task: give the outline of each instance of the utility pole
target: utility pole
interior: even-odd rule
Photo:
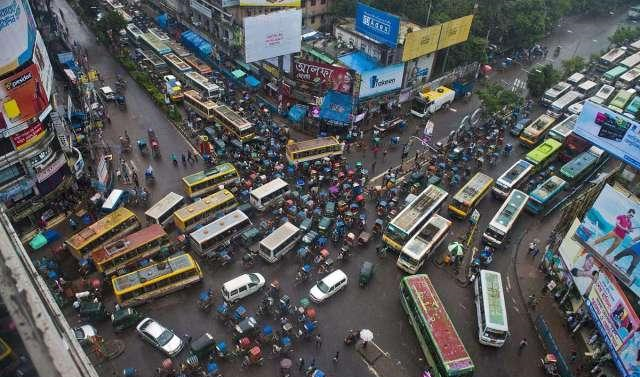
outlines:
[[[425,26],[428,27],[429,25],[430,17],[432,6],[432,0],[429,0],[428,9],[426,20]]]

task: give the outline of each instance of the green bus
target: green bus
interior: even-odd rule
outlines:
[[[589,150],[583,152],[568,162],[560,168],[560,173],[561,177],[571,184],[575,184],[579,182],[589,173],[595,168],[598,162],[604,154],[603,150],[593,145]]]
[[[629,117],[633,119],[636,119],[640,111],[640,96],[635,96],[629,103],[626,107],[625,110],[624,115]]]
[[[432,377],[472,376],[474,369],[474,365],[447,312],[428,276],[424,274],[403,277],[400,283],[401,304],[417,337],[423,353],[428,363],[432,368]]]
[[[621,76],[629,70],[629,68],[621,65],[619,65],[604,73],[602,77],[602,81],[606,84],[613,85],[618,79]]]
[[[562,178],[555,176],[551,176],[529,193],[529,199],[526,207],[527,211],[533,214],[538,214],[556,202],[560,194],[568,184]]]
[[[621,114],[623,113],[626,106],[628,104],[635,94],[635,90],[631,89],[626,90],[622,90],[618,91],[613,99],[609,104],[608,108],[612,110]]]
[[[552,138],[548,138],[541,144],[531,151],[526,155],[526,161],[527,161],[534,165],[533,171],[538,172],[552,162],[562,147],[562,143]]]

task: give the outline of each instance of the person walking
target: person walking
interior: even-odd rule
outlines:
[[[527,253],[528,255],[532,255],[537,247],[537,239],[534,239],[533,241],[529,243],[528,247],[528,251]]]
[[[524,349],[528,344],[527,340],[528,339],[524,338],[520,341],[518,351],[518,355],[521,355]]]
[[[338,351],[336,351],[336,353],[332,360],[335,366],[336,364],[337,366],[337,364],[339,360],[339,356],[340,352]]]
[[[298,360],[298,369],[299,371],[303,371],[305,366],[305,361],[303,357],[300,357]]]
[[[320,349],[322,345],[322,339],[319,333],[315,337],[315,347],[316,349]]]

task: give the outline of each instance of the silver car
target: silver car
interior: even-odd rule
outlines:
[[[77,328],[73,329],[74,334],[77,341],[82,345],[86,345],[91,341],[91,337],[97,336],[97,330],[92,326],[87,324]]]
[[[160,350],[168,356],[173,357],[180,353],[180,352],[184,346],[184,342],[170,330],[165,327],[158,322],[150,318],[146,318],[137,325],[136,330],[142,338],[156,348]]]

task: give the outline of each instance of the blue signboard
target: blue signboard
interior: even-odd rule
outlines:
[[[356,12],[356,31],[357,31],[391,47],[396,47],[400,25],[400,21],[399,17],[379,10],[358,2]]]

